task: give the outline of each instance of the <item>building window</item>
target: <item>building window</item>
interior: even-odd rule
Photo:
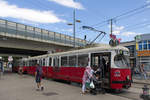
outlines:
[[[147,40],[144,40],[143,43],[143,50],[147,50]]]
[[[141,41],[137,44],[139,44],[139,49],[141,52],[142,48],[142,42]]]
[[[148,40],[148,48],[150,51],[150,40]]]

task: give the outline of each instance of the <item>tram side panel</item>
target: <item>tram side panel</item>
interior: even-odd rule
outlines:
[[[82,83],[82,78],[84,73],[85,67],[72,67],[70,74],[70,80],[74,82]]]
[[[48,67],[46,66],[42,66],[43,73],[43,77],[47,77],[47,71]]]
[[[47,78],[52,78],[53,76],[54,75],[52,66],[49,66],[47,69]]]

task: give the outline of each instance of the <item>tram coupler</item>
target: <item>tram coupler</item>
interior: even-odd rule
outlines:
[[[143,89],[143,94],[140,95],[140,99],[141,98],[144,100],[150,100],[149,89],[147,85],[143,85],[145,86],[141,89]]]

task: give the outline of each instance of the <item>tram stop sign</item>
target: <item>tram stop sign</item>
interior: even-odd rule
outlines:
[[[8,59],[9,62],[13,61],[13,57],[11,56],[9,56]]]

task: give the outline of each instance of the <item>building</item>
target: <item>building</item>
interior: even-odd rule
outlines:
[[[142,64],[146,65],[145,66],[145,69],[150,71],[150,34],[143,34],[135,36],[135,40],[133,41],[123,42],[119,44],[128,48],[130,52],[130,65],[134,64],[132,65],[136,67],[137,67],[141,65]]]
[[[136,43],[136,61],[137,59],[136,64],[139,65],[144,64],[147,70],[150,70],[150,34],[141,34],[143,35],[138,35],[135,37]]]

